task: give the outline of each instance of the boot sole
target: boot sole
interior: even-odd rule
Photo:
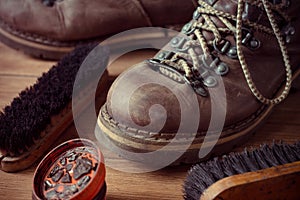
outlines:
[[[64,42],[56,40],[51,39],[51,40],[41,36],[27,33],[24,33],[14,29],[2,21],[0,19],[0,41],[1,41],[8,46],[14,49],[23,51],[25,53],[34,57],[49,60],[59,60],[67,53],[73,50],[76,46],[90,43],[101,42],[105,40],[105,37],[96,38],[89,40],[76,41]],[[142,45],[146,41],[156,40],[166,36],[164,31],[164,34],[155,35],[147,34],[135,35],[134,38],[130,38],[126,37],[122,38],[118,38],[114,41],[115,40],[110,40],[109,45],[116,45],[120,48],[125,47],[129,45],[138,45],[137,42],[140,42]],[[179,27],[182,25],[173,25],[169,27]],[[164,26],[168,28],[168,25]],[[167,37],[172,37],[175,35]]]
[[[208,159],[208,158],[226,153],[230,151],[234,148],[246,142],[265,121],[271,113],[275,105],[270,105],[268,106],[264,106],[258,111],[239,127],[239,131],[225,128],[222,134],[215,145],[215,138],[211,137],[205,144],[203,147],[203,141],[205,136],[196,137],[188,149],[182,149],[182,146],[188,142],[186,138],[181,141],[176,141],[169,151],[177,151],[182,152],[181,156],[170,165],[187,164],[195,163],[197,162]],[[136,154],[132,158],[131,154],[123,153],[127,151],[136,153],[145,153],[158,150],[171,142],[169,140],[159,137],[164,134],[154,133],[145,133],[145,131],[135,130],[133,128],[127,127],[117,123],[109,115],[107,117],[106,106],[103,106],[100,111],[97,123],[98,127],[103,135],[107,138],[105,146],[122,157],[135,161],[139,161],[143,159],[136,156]],[[199,151],[200,147],[205,149],[206,148],[210,149],[214,145],[213,149],[208,155],[203,158],[199,159]],[[297,78],[300,74],[300,69],[294,74],[293,80]],[[120,148],[126,150],[126,151],[120,151]],[[159,135],[157,136],[151,137],[151,135]],[[100,134],[96,132],[95,134]]]

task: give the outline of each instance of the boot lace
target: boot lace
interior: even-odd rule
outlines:
[[[213,47],[217,54],[225,54],[233,59],[238,59],[242,70],[248,85],[254,96],[261,102],[265,104],[277,104],[283,101],[288,95],[291,87],[292,79],[292,72],[289,57],[284,38],[276,22],[275,13],[288,22],[292,20],[282,10],[289,6],[289,1],[285,2],[274,0],[271,3],[270,0],[238,0],[237,12],[236,16],[216,9],[212,6],[205,2],[200,0],[199,5],[193,16],[193,20],[183,27],[182,32],[187,35],[192,37],[192,40],[185,40],[182,38],[175,38],[171,43],[175,47],[179,47],[179,44],[184,43],[181,48],[177,48],[175,53],[172,54],[164,52],[157,57],[160,63],[167,65],[183,73],[187,81],[195,90],[199,94],[203,96],[207,95],[205,87],[212,87],[216,85],[216,81],[212,76],[208,76],[205,68],[212,69],[219,75],[224,75],[228,73],[229,69],[226,63],[221,62],[217,55],[211,51]],[[264,97],[257,88],[250,74],[246,60],[242,50],[242,45],[245,45],[251,49],[255,49],[260,46],[260,42],[255,39],[250,29],[256,30],[276,37],[280,48],[284,63],[286,76],[285,86],[281,94],[272,99]],[[264,9],[270,23],[271,27],[256,23],[243,18],[245,3]],[[232,46],[228,40],[224,39],[223,35],[229,34],[235,34],[236,46]],[[218,27],[212,20],[212,16],[218,18],[226,27]],[[204,36],[203,31],[209,32],[213,34],[214,39],[209,41]],[[200,46],[203,53],[200,57],[198,51]],[[188,64],[191,60],[193,64]],[[202,62],[198,62],[200,58]]]

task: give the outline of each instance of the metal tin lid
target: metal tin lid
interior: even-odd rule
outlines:
[[[33,190],[32,199],[38,200],[41,199],[70,199],[74,200],[89,199],[104,199],[106,194],[105,173],[105,168],[103,156],[98,147],[92,141],[85,139],[75,139],[66,142],[53,149],[40,163],[35,172],[33,182]]]

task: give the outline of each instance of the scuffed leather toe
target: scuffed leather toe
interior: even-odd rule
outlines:
[[[107,97],[106,108],[110,116],[117,122],[128,127],[150,132],[154,132],[173,133],[178,131],[183,116],[187,119],[193,116],[191,113],[196,110],[193,106],[198,106],[197,96],[193,91],[184,81],[178,81],[179,78],[183,80],[182,76],[175,80],[156,70],[157,66],[155,66],[148,61],[146,61],[135,66],[119,76],[112,86]]]

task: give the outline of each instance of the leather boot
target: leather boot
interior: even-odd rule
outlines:
[[[190,13],[194,10],[197,4],[195,0],[190,0],[186,1],[176,0],[171,1],[165,0],[140,0],[120,0],[116,1],[106,0],[92,0],[88,1],[80,0],[0,0],[0,40],[9,46],[16,49],[20,49],[25,52],[38,57],[50,59],[58,59],[67,52],[71,51],[76,45],[97,40],[102,40],[106,37],[128,29],[149,26],[180,26],[188,22]]]
[[[107,137],[117,146],[132,152],[151,152],[158,151],[169,144],[174,143],[167,151],[182,151],[182,155],[176,162],[192,163],[199,161],[199,149],[208,155],[225,153],[246,140],[267,117],[273,109],[275,105],[283,101],[287,96],[291,87],[291,82],[300,74],[300,17],[299,13],[300,5],[296,0],[261,0],[255,1],[235,0],[202,0],[194,13],[192,20],[182,28],[182,34],[174,38],[165,48],[152,59],[144,61],[120,75],[111,87],[106,104],[102,107],[98,120],[98,125]],[[191,128],[197,119],[195,131]],[[183,122],[187,122],[187,127],[182,129]],[[196,104],[192,97],[196,96]],[[188,142],[192,143],[185,148]]]

